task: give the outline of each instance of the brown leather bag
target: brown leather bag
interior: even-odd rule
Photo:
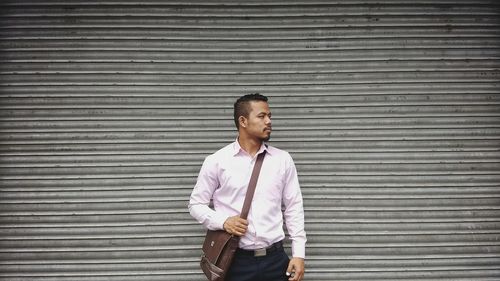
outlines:
[[[230,234],[223,230],[208,230],[202,248],[203,253],[201,258],[200,265],[203,272],[210,281],[224,281],[227,273],[231,264],[239,243],[239,237]],[[262,164],[266,151],[258,155],[250,180],[242,210],[240,217],[246,219],[248,215],[249,210]]]
[[[223,230],[216,231],[208,230],[206,236],[202,249],[204,254],[202,256],[200,263],[202,270],[209,280],[214,281],[220,281],[224,280],[227,271],[232,263],[232,259],[238,246],[239,241],[238,237],[234,236]]]

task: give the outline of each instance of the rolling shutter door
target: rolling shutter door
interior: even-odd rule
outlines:
[[[306,280],[498,280],[500,276],[500,55],[499,5],[494,1],[382,1],[376,4],[362,1],[285,1],[237,2],[207,1],[175,2],[153,1],[23,1],[3,1],[0,5],[0,95],[0,280],[18,281],[23,280],[204,280],[198,267],[203,230],[187,213],[187,202],[203,158],[236,137],[232,116],[232,103],[243,93],[260,92],[269,96],[274,118],[272,144],[291,153],[297,164],[305,201],[308,240]]]

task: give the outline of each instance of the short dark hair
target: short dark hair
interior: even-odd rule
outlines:
[[[237,99],[237,100],[234,104],[234,121],[237,129],[239,129],[239,122],[238,120],[240,116],[248,117],[250,113],[250,108],[249,103],[253,101],[259,101],[268,102],[268,98],[258,93],[254,93],[252,94],[248,94],[241,97]]]

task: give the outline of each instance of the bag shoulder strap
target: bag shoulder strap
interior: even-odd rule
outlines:
[[[244,219],[246,219],[248,215],[250,207],[256,187],[256,186],[262,165],[266,152],[266,150],[263,151],[263,152],[258,155],[253,169],[247,190],[247,191],[241,214],[240,217]]]

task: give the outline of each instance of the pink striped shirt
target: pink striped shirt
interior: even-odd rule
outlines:
[[[258,153],[267,150],[248,217],[249,224],[247,232],[240,240],[240,248],[247,249],[257,249],[266,247],[285,238],[283,227],[283,217],[292,243],[292,253],[293,257],[305,258],[305,252],[306,234],[304,228],[304,217],[303,202],[296,169],[292,158],[287,152],[271,146],[262,145]],[[256,158],[251,156],[240,147],[239,142],[235,141],[206,158],[201,168],[197,181],[190,198],[189,206],[190,214],[207,228],[213,230],[223,229],[223,224],[228,217],[240,214],[245,196],[247,187]],[[208,206],[213,198],[213,210]]]

